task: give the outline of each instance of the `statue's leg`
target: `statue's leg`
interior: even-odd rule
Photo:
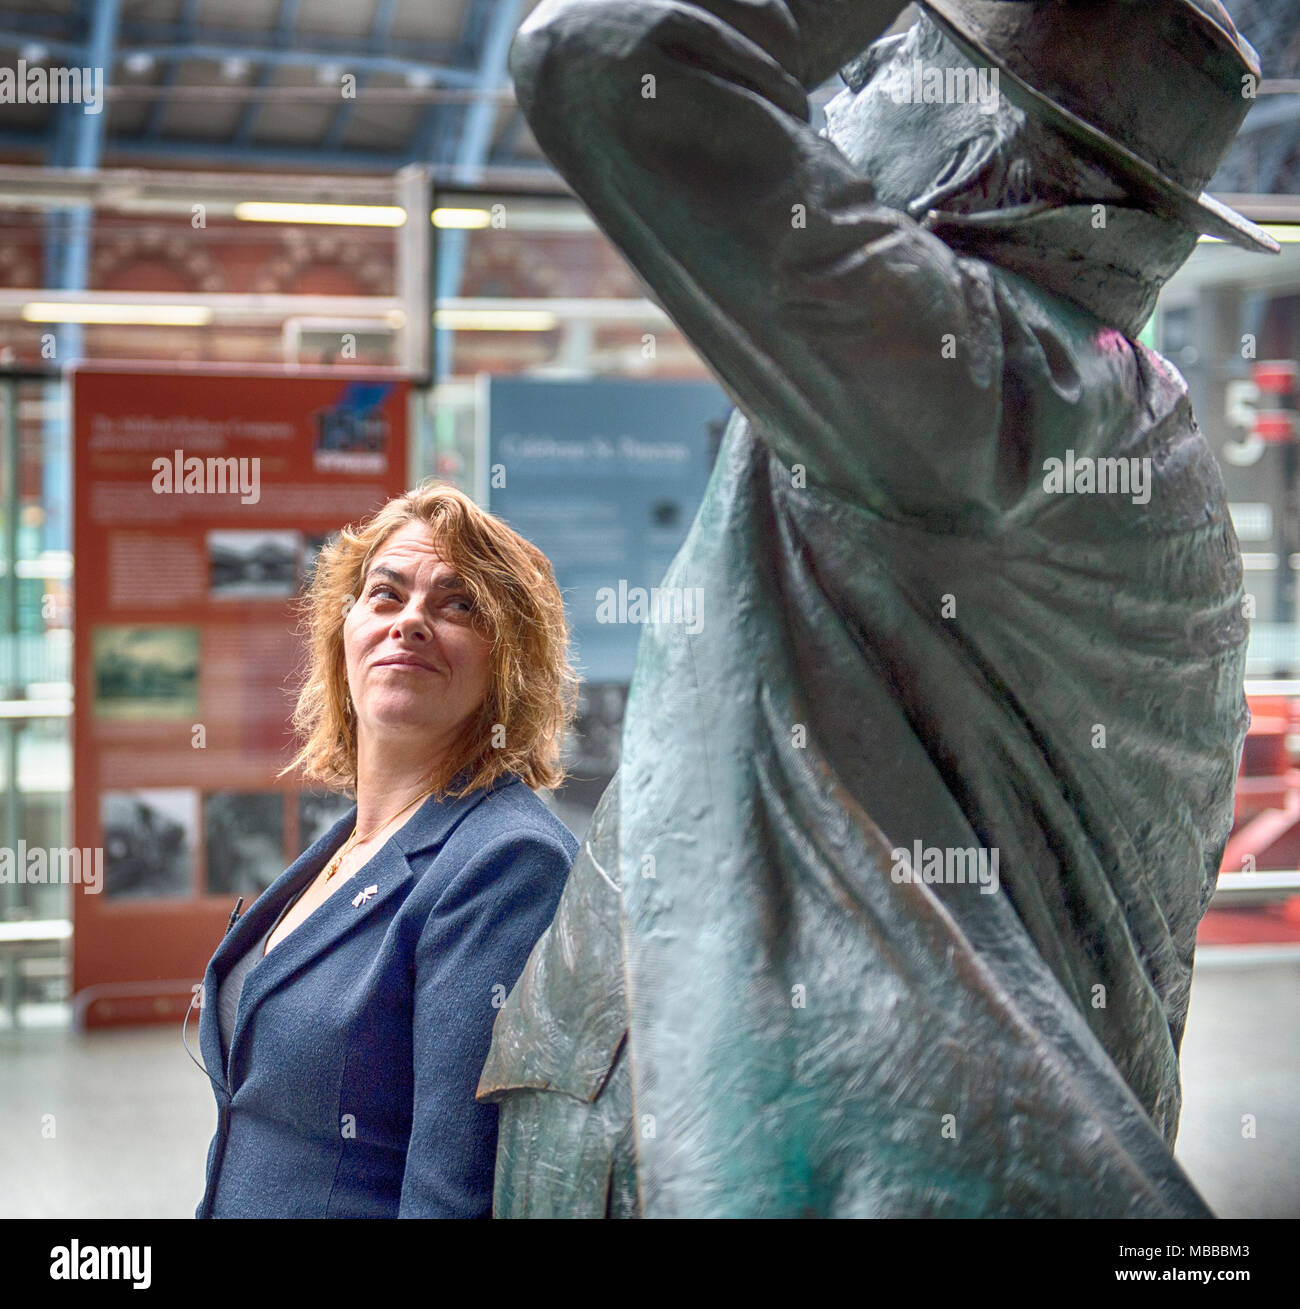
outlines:
[[[618,875],[618,783],[616,774],[598,805],[552,922],[535,947],[494,1028],[493,1042],[478,1094],[500,1105],[494,1207],[495,1217],[636,1217],[637,1207],[623,974]]]
[[[619,1051],[608,1082],[602,1093],[602,1098],[609,1097],[611,1115],[621,1128],[615,1141],[606,1208],[606,1218],[640,1218],[637,1188],[636,1163],[629,1065],[626,1039]]]
[[[493,1216],[500,1218],[638,1218],[628,1067],[624,1044],[616,1058],[608,1080],[593,1102],[583,1102],[561,1091],[514,1087],[501,1099]]]

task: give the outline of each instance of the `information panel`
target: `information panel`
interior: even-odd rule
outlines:
[[[248,904],[351,803],[344,796],[300,790],[292,776],[275,777],[294,754],[290,717],[305,650],[291,605],[309,578],[316,552],[329,535],[407,489],[406,383],[205,372],[150,374],[85,370],[74,376],[74,539],[75,577],[73,834],[83,867],[82,885],[73,886],[73,1000],[78,1019],[89,1026],[181,1017],[239,895]]]
[[[488,393],[487,480],[490,508],[549,557],[564,595],[580,674],[592,684],[629,682],[643,625],[656,612],[653,592],[683,542],[701,502],[715,452],[733,403],[715,383],[665,380],[491,378]]]

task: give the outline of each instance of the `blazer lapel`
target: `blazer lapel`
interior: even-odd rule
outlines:
[[[430,796],[376,854],[246,974],[225,1071],[233,1090],[235,1058],[255,1010],[274,991],[383,907],[415,877],[410,858],[442,844],[456,824],[488,794],[515,779],[504,779],[492,787],[439,803]],[[293,864],[256,903],[260,915],[242,934],[245,949],[270,926],[288,898],[313,879],[345,839],[355,821],[355,808]],[[225,968],[239,955],[238,943],[232,943]],[[218,1032],[217,1059],[220,1064]]]
[[[316,875],[352,830],[357,809],[355,805],[314,842],[264,891],[260,894],[226,933],[210,960],[204,976],[204,1001],[200,1025],[200,1049],[207,1068],[226,1067],[222,1055],[216,1000],[219,986],[231,967],[266,930],[289,899]]]

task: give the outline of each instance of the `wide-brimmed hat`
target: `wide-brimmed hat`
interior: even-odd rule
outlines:
[[[1143,207],[1245,248],[1277,253],[1281,247],[1263,230],[1204,191],[1247,115],[1261,76],[1258,57],[1218,0],[917,0],[923,9],[973,64],[997,67],[1001,91],[1013,102],[1095,153],[1127,183]]]

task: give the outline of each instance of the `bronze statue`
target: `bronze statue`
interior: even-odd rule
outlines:
[[[662,585],[703,588],[702,631],[662,622],[643,635],[625,726],[623,767],[603,798],[552,923],[499,1016],[478,1095],[502,1105],[495,1201],[497,1215],[790,1216],[1208,1216],[1205,1204],[1171,1155],[1180,1111],[1179,1063],[1197,926],[1215,888],[1247,720],[1242,565],[1217,466],[1174,367],[1134,339],[1201,232],[1274,253],[1269,236],[1202,192],[1246,115],[1259,60],[1217,0],[925,0],[911,30],[884,38],[904,7],[898,0],[544,0],[515,38],[510,70],[537,141],[722,380],[737,404],[698,520]],[[825,135],[810,127],[807,94],[839,67],[848,87],[828,105]]]

